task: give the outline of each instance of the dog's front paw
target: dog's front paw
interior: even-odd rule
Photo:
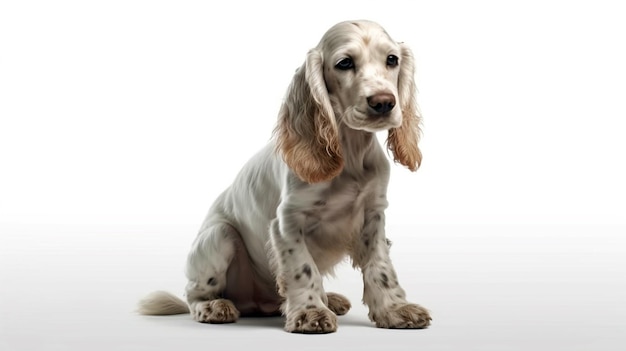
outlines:
[[[396,304],[392,305],[387,311],[376,313],[371,313],[370,318],[376,323],[376,327],[383,328],[410,329],[420,329],[428,327],[432,319],[428,311],[424,308],[416,304]]]
[[[309,308],[311,309],[298,310],[287,314],[287,318],[285,326],[286,331],[294,333],[300,333],[319,334],[335,332],[337,329],[337,319],[334,313],[325,308]]]
[[[226,299],[215,299],[217,300],[204,301],[195,305],[195,309],[192,313],[195,320],[202,323],[214,323],[212,324],[230,323],[235,322],[238,318],[240,313],[239,312],[231,301]]]
[[[345,296],[335,293],[327,293],[327,297],[328,301],[327,305],[329,309],[337,315],[345,315],[349,311],[351,307],[351,303]]]

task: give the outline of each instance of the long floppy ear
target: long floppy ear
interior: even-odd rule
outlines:
[[[277,149],[290,169],[302,180],[309,183],[314,183],[330,180],[339,174],[343,168],[344,163],[338,136],[338,128],[323,76],[323,62],[320,52],[313,48],[308,54],[305,63],[297,70],[289,87],[284,101],[279,112],[278,123],[274,131]]]
[[[398,91],[402,116],[402,123],[400,127],[390,129],[388,134],[387,143],[388,148],[393,152],[394,160],[404,165],[412,171],[416,171],[419,167],[422,159],[422,155],[418,145],[421,133],[420,127],[421,119],[421,115],[416,100],[416,86],[414,80],[415,71],[413,54],[407,45],[401,43],[401,59],[399,76],[398,81]]]

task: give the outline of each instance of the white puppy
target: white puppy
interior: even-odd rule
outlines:
[[[407,45],[395,42],[378,24],[368,21],[346,21],[331,27],[315,48],[310,50],[303,65],[297,70],[280,111],[273,141],[247,163],[227,190],[214,202],[188,255],[186,274],[189,281],[186,290],[187,303],[167,293],[156,292],[140,302],[140,312],[146,314],[190,313],[198,322],[217,323],[235,322],[240,315],[272,315],[282,313],[286,318],[285,329],[290,332],[315,333],[334,332],[337,327],[337,315],[346,313],[351,305],[345,297],[324,291],[321,278],[347,255],[362,272],[364,285],[363,302],[368,306],[370,319],[382,328],[425,328],[431,323],[429,313],[421,306],[407,302],[389,257],[389,248],[384,229],[387,185],[389,180],[390,164],[374,133],[388,130],[387,145],[396,160],[414,172],[419,166],[422,157],[418,147],[420,117],[415,99],[414,59]]]

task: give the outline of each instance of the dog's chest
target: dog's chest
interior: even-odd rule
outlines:
[[[337,181],[313,194],[311,205],[303,212],[305,216],[303,231],[311,243],[321,247],[339,247],[348,245],[350,240],[362,230],[363,226],[366,207],[377,195],[376,183],[373,179],[369,180],[338,179]]]
[[[320,272],[324,273],[331,272],[333,267],[342,260],[354,245],[353,241],[358,238],[364,226],[366,209],[373,199],[377,197],[375,181],[353,181],[341,179],[316,193],[307,209],[303,211],[304,219],[302,228],[309,252],[313,258]]]

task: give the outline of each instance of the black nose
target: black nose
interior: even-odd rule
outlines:
[[[396,103],[395,98],[393,94],[385,93],[379,93],[381,94],[376,94],[367,98],[368,105],[375,113],[380,114],[384,114],[392,110]]]

